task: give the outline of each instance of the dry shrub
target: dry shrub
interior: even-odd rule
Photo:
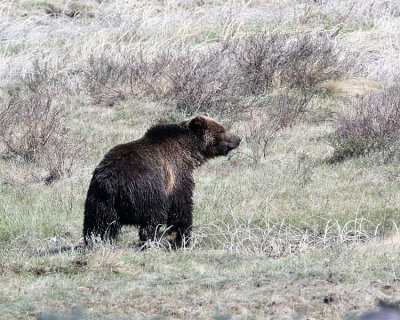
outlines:
[[[229,63],[222,51],[216,48],[206,48],[202,50],[171,48],[151,58],[145,58],[141,55],[138,75],[140,80],[137,82],[141,92],[158,100],[161,100],[177,109],[177,111],[190,115],[202,112],[209,112],[215,114],[234,114],[239,107],[239,102],[242,98],[238,91],[237,77],[232,68],[229,68]]]
[[[339,50],[336,46],[334,41],[328,38],[328,34],[322,33],[309,33],[299,34],[293,39],[288,39],[283,56],[283,60],[280,64],[280,80],[284,83],[293,88],[308,89],[315,87],[325,81],[336,79],[344,73],[343,61],[342,63]]]
[[[83,139],[73,135],[69,128],[63,125],[62,126],[62,130],[60,130],[53,137],[46,149],[44,149],[42,154],[37,157],[38,161],[42,160],[49,172],[49,174],[46,178],[45,183],[49,184],[65,175],[69,176],[72,174],[72,170],[75,160],[81,156],[81,151],[86,147],[86,141]]]
[[[85,75],[85,87],[96,103],[105,102],[111,105],[114,100],[123,98],[129,95],[143,95],[162,101],[189,115],[201,112],[229,115],[242,112],[241,107],[249,97],[266,94],[273,88],[289,87],[306,91],[327,79],[333,79],[341,74],[338,52],[332,40],[321,34],[300,34],[294,37],[264,33],[216,45],[199,48],[170,47],[160,52],[144,52],[143,48],[128,52],[117,48],[107,49],[100,53],[91,55]]]
[[[69,129],[63,122],[63,110],[53,103],[52,95],[48,88],[39,88],[35,91],[30,90],[26,89],[9,89],[8,96],[3,108],[0,108],[0,141],[5,145],[8,152],[14,155],[21,157],[27,161],[39,163],[44,163],[48,168],[50,172],[50,182],[59,178],[63,175],[70,173],[73,162],[77,155],[79,148],[83,145],[82,141],[78,142],[72,135]]]
[[[75,83],[77,71],[70,68],[66,68],[66,66],[70,61],[70,57],[66,56],[60,59],[42,54],[35,57],[32,61],[30,66],[22,73],[17,76],[15,80],[17,81],[22,90],[33,92],[43,90],[45,89],[53,95],[63,93],[69,94],[76,90],[77,85]]]
[[[120,100],[125,98],[127,94],[127,86],[132,83],[131,72],[133,65],[120,51],[113,51],[105,50],[100,53],[100,55],[93,53],[89,57],[87,69],[85,73],[84,85],[89,94],[92,98],[95,104],[99,104],[103,102],[109,105],[113,105],[115,101]]]
[[[60,110],[52,106],[52,99],[50,93],[45,89],[34,92],[28,91],[25,96],[18,92],[11,92],[7,106],[0,112],[0,120],[1,124],[0,133],[0,139],[6,146],[8,151],[29,160],[31,160],[49,144],[49,142],[59,129],[61,112]]]
[[[256,94],[263,93],[272,86],[274,78],[283,59],[284,51],[281,51],[285,44],[285,38],[276,33],[271,35],[264,33],[260,35],[255,35],[235,40],[231,44],[226,44],[228,53],[238,67],[238,72],[243,79],[242,84],[245,88],[244,89],[251,94]]]
[[[174,100],[178,109],[183,111],[188,114],[194,114],[200,112],[227,113],[232,112],[237,107],[240,100],[240,92],[237,92],[236,77],[235,73],[231,72],[222,52],[218,50],[209,49],[204,52],[189,50],[172,59],[165,73],[168,78],[173,84],[168,96]]]
[[[144,52],[143,50],[139,50],[131,60],[138,66],[133,74],[135,78],[136,89],[139,94],[150,97],[156,100],[164,100],[171,88],[171,84],[165,72],[172,60],[175,54],[172,53],[172,49],[167,49],[153,54]]]
[[[270,95],[254,101],[250,106],[250,118],[246,133],[246,140],[252,151],[253,160],[257,163],[267,155],[267,147],[280,131],[295,124],[308,110],[309,103],[312,95],[305,92],[284,89],[276,91]]]
[[[222,48],[209,47],[201,50],[169,51],[158,56],[147,65],[148,69],[153,71],[147,74],[147,92],[154,93],[156,98],[167,98],[174,102],[178,109],[189,114],[200,112],[206,112],[228,114],[235,111],[240,112],[241,108],[250,97],[259,97],[268,93],[275,88],[291,88],[299,92],[301,97],[308,95],[316,86],[329,79],[335,79],[343,73],[342,64],[339,53],[334,42],[323,33],[299,34],[294,37],[265,33],[260,35],[255,35],[223,44]]]
[[[87,67],[84,73],[84,80],[83,84],[86,91],[93,99],[93,103],[97,104],[104,103],[110,106],[116,101],[127,98],[129,96],[148,96],[157,100],[164,99],[168,80],[165,71],[172,58],[168,50],[155,54],[145,53],[142,48],[132,51],[127,51],[120,48],[114,48],[112,49],[105,49],[99,53],[92,53],[87,62]]]
[[[250,94],[258,94],[263,93],[273,87],[287,87],[305,90],[309,90],[327,80],[338,78],[343,72],[342,62],[340,59],[340,53],[335,44],[325,33],[300,33],[292,37],[281,35],[276,33],[272,34],[265,33],[260,35],[255,35],[234,41],[230,44],[226,44],[227,50],[238,68],[238,72],[242,78],[242,84]]]
[[[228,113],[234,110],[240,99],[235,81],[236,75],[228,65],[226,58],[221,50],[208,48],[201,50],[170,48],[156,54],[145,53],[140,49],[134,52],[109,51],[105,50],[99,55],[92,54],[88,62],[88,67],[85,73],[85,86],[87,91],[92,97],[95,103],[106,102],[122,98],[128,95],[141,95],[164,101],[173,106],[179,111],[189,114],[201,112],[211,112],[215,110],[219,113]]]
[[[335,149],[332,161],[339,161],[351,157],[356,157],[366,155],[377,152],[387,159],[395,155],[399,146],[398,142],[400,137],[400,87],[393,87],[381,93],[371,93],[363,97],[356,105],[355,111],[347,115],[343,114],[339,116],[336,130],[329,140],[330,143]]]

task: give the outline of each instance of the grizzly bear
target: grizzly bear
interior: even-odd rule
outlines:
[[[83,233],[85,244],[90,246],[92,237],[100,236],[104,240],[115,240],[123,225],[135,225],[140,227],[139,233],[140,243],[145,243],[149,240],[154,240],[158,229],[162,225],[167,225],[171,232],[176,232],[176,245],[179,246],[190,241],[192,226],[192,216],[193,202],[192,197],[194,186],[193,171],[209,159],[219,156],[225,156],[232,150],[239,146],[241,138],[228,132],[221,124],[206,116],[196,116],[180,123],[155,125],[149,129],[141,139],[113,147],[95,169],[90,184],[85,205]]]

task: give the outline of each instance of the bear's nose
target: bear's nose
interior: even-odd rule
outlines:
[[[242,138],[243,137],[238,136],[237,138],[239,143],[240,141],[241,143]]]

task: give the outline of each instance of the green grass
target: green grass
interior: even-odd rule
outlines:
[[[351,319],[375,307],[378,301],[398,302],[400,273],[399,260],[400,189],[398,164],[395,160],[387,161],[374,154],[331,164],[333,151],[328,138],[335,128],[335,115],[352,108],[349,97],[356,99],[370,88],[380,89],[399,78],[394,67],[398,61],[398,22],[389,5],[387,9],[358,0],[342,3],[307,4],[284,1],[277,3],[258,0],[231,2],[138,1],[134,2],[106,1],[73,2],[20,0],[0,5],[0,27],[4,28],[3,44],[0,48],[0,60],[6,68],[0,68],[1,83],[4,88],[16,88],[18,95],[25,95],[41,86],[52,93],[54,107],[60,107],[63,122],[83,148],[73,144],[56,146],[79,150],[71,172],[47,186],[44,182],[49,175],[49,165],[44,161],[26,161],[8,153],[5,145],[0,142],[0,307],[2,319],[49,319],[54,315],[93,319],[161,318],[170,319],[209,319],[213,317],[240,319],[289,319],[305,317],[309,319]],[[277,133],[267,147],[265,157],[254,157],[257,143],[249,134],[259,121],[267,123],[269,109],[246,109],[237,116],[226,114],[217,116],[219,120],[232,124],[231,130],[244,138],[238,150],[229,157],[212,160],[195,172],[193,245],[183,249],[169,250],[166,237],[158,240],[150,249],[138,251],[138,228],[125,226],[115,247],[101,243],[94,251],[68,251],[44,256],[45,251],[81,244],[84,203],[92,172],[107,151],[115,145],[139,138],[154,123],[180,121],[185,117],[172,102],[146,93],[142,87],[133,88],[117,79],[100,86],[100,92],[91,92],[85,78],[91,53],[115,55],[115,63],[123,63],[122,55],[131,57],[141,49],[147,58],[169,47],[178,52],[189,47],[200,51],[216,47],[229,40],[262,33],[266,30],[291,37],[301,30],[323,31],[349,63],[344,78],[353,80],[310,89],[314,94],[310,107],[297,121]],[[84,14],[74,18],[45,16],[44,7],[64,9],[68,12],[82,9]],[[28,91],[28,81],[32,76],[32,63],[37,60],[48,67]],[[7,105],[7,91],[0,92],[0,134],[3,127],[1,113]],[[158,88],[167,92],[170,84],[161,79]],[[391,41],[375,35],[386,32]],[[354,86],[348,90],[342,90],[346,82]],[[124,99],[114,98],[119,89]]]
[[[8,56],[17,55],[17,54],[25,49],[27,49],[27,45],[23,44],[18,44],[16,45],[11,45],[1,46],[0,49],[0,55],[7,57]]]
[[[389,237],[393,230],[393,221],[398,224],[398,204],[395,197],[400,192],[398,181],[390,177],[390,172],[396,174],[396,165],[383,165],[367,160],[350,160],[333,166],[317,160],[325,151],[322,141],[310,145],[309,136],[297,135],[303,128],[294,128],[283,134],[269,149],[270,156],[257,164],[238,154],[230,160],[222,159],[212,160],[196,173],[195,210],[195,247],[184,250],[171,251],[160,249],[151,249],[144,252],[137,252],[137,228],[125,228],[120,241],[114,249],[104,245],[94,252],[56,254],[52,256],[34,256],[37,250],[77,244],[81,236],[81,226],[85,193],[91,171],[86,171],[81,181],[74,177],[46,186],[40,183],[22,186],[6,185],[1,188],[1,243],[0,270],[3,292],[0,298],[0,305],[7,319],[26,319],[42,314],[71,314],[73,306],[81,308],[82,312],[91,319],[108,316],[116,319],[127,315],[140,318],[160,315],[173,318],[197,317],[206,319],[219,314],[228,314],[238,318],[267,315],[277,319],[289,319],[303,313],[318,319],[330,319],[358,315],[364,310],[371,309],[382,295],[389,300],[400,292],[397,280],[399,255],[398,237],[372,241],[365,244],[358,242],[373,237],[377,225],[380,236]],[[355,232],[369,232],[366,236],[353,237]],[[253,236],[247,241],[240,240],[250,232]],[[308,148],[315,151],[305,158]],[[248,146],[244,143],[242,152],[246,152]],[[316,128],[316,132],[324,132],[323,128]],[[57,235],[58,242],[51,241]],[[277,225],[282,226],[280,234]],[[370,222],[362,222],[362,217]]]
[[[333,249],[320,250],[280,259],[272,259],[261,255],[231,254],[219,251],[175,251],[169,252],[154,250],[143,252],[122,248],[112,250],[103,246],[96,252],[79,256],[68,254],[51,257],[32,258],[28,264],[21,256],[10,254],[2,276],[3,282],[2,309],[10,320],[15,315],[24,317],[46,311],[52,308],[63,314],[71,311],[72,306],[81,307],[90,318],[127,315],[140,317],[162,315],[169,317],[194,317],[209,318],[217,313],[230,314],[236,318],[267,314],[279,319],[289,319],[302,312],[319,319],[330,319],[339,315],[357,316],[361,309],[374,308],[375,295],[381,293],[388,297],[398,294],[400,289],[396,279],[399,272],[399,242],[393,238],[379,243],[373,242],[363,247],[359,245]]]
[[[47,256],[35,256],[35,252],[80,243],[85,195],[92,171],[102,156],[112,145],[133,139],[143,134],[150,122],[141,122],[147,115],[121,106],[114,110],[100,108],[81,116],[84,122],[93,121],[93,127],[88,132],[90,153],[76,167],[77,172],[49,186],[43,184],[45,171],[33,164],[25,167],[25,178],[19,178],[22,163],[12,166],[7,157],[1,160],[1,168],[7,168],[9,176],[3,178],[0,200],[0,273],[3,292],[0,298],[1,307],[7,319],[28,319],[41,314],[67,314],[72,312],[72,306],[80,307],[89,318],[129,316],[141,318],[159,315],[182,318],[197,317],[206,319],[218,314],[230,314],[237,318],[268,315],[281,319],[290,319],[301,312],[318,319],[329,319],[355,315],[372,308],[384,289],[387,300],[394,298],[400,289],[394,279],[398,273],[398,237],[390,238],[399,223],[399,195],[398,170],[395,164],[382,164],[371,158],[353,159],[333,165],[325,162],[333,150],[321,137],[329,130],[329,125],[304,123],[284,131],[268,148],[268,156],[256,164],[248,157],[250,145],[244,141],[239,152],[230,159],[214,159],[195,172],[194,246],[185,250],[150,249],[144,252],[137,252],[137,228],[125,227],[116,248],[101,246],[98,251],[82,253],[70,252]],[[129,129],[133,127],[137,128],[134,134]]]

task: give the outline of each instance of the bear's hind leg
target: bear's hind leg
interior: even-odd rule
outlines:
[[[112,244],[117,238],[121,229],[121,225],[118,216],[117,218],[108,224],[107,228],[105,233],[103,233],[102,239],[103,241],[107,241],[109,240]]]
[[[116,239],[118,235],[121,228],[121,224],[120,219],[112,203],[111,204],[109,200],[105,202],[91,197],[87,199],[85,206],[85,210],[83,234],[86,246],[92,247],[94,238],[100,237],[102,241],[109,241],[111,242]]]
[[[92,243],[95,237],[100,237],[101,241],[113,243],[113,241],[117,239],[119,233],[121,228],[121,226],[118,220],[114,220],[108,223],[104,223],[100,226],[91,226],[86,225],[84,229],[84,235],[85,245],[90,247],[94,244]]]
[[[176,232],[175,242],[174,244],[176,248],[183,247],[185,247],[189,245],[191,240],[192,227],[191,223],[190,225],[174,225],[171,230],[171,233]]]

